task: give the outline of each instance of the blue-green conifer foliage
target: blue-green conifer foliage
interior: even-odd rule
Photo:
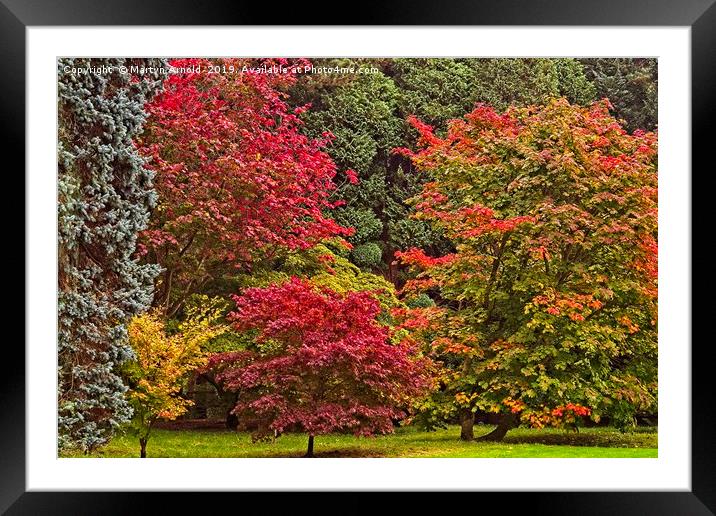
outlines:
[[[58,346],[58,442],[60,449],[74,446],[89,452],[108,441],[117,427],[131,418],[131,409],[124,397],[126,388],[117,372],[117,366],[132,355],[127,339],[126,324],[130,317],[147,309],[152,299],[154,279],[159,272],[158,265],[140,263],[136,254],[138,233],[145,228],[156,199],[151,172],[147,170],[133,143],[133,138],[141,132],[146,116],[144,105],[161,86],[163,60],[155,59],[59,59],[58,64]]]

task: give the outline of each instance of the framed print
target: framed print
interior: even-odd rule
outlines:
[[[716,504],[706,341],[691,336],[710,304],[692,296],[710,283],[699,280],[692,292],[692,229],[710,217],[694,215],[693,161],[710,149],[715,11],[710,1],[614,3],[577,2],[411,5],[408,15],[394,6],[361,10],[351,25],[333,25],[318,5],[290,20],[270,17],[256,6],[233,7],[154,3],[2,2],[3,109],[9,149],[26,148],[26,341],[24,374],[15,366],[5,374],[2,508],[10,514],[131,511],[141,491],[172,492],[171,503],[184,503],[183,491],[259,497],[275,492],[349,491],[355,500],[369,499],[374,491],[401,491],[418,502],[422,491],[457,491],[496,498],[508,490],[516,507],[552,513],[713,514]]]

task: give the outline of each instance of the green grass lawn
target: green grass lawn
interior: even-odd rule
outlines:
[[[579,433],[556,429],[516,429],[509,432],[502,443],[463,442],[459,440],[460,427],[452,426],[447,429],[429,432],[410,427],[397,429],[393,435],[364,438],[335,434],[315,437],[315,456],[320,457],[394,457],[547,458],[657,458],[657,428],[640,428],[633,432],[622,433],[612,428],[582,428]],[[153,432],[147,447],[147,457],[181,458],[186,457],[204,458],[215,457],[301,457],[305,452],[307,437],[303,434],[286,434],[271,442],[252,443],[249,434],[222,430],[157,430]],[[139,447],[137,439],[129,435],[119,435],[105,447],[88,457],[139,457]],[[493,427],[479,425],[474,428],[476,436],[486,433]],[[85,457],[79,453],[68,453],[62,457]]]

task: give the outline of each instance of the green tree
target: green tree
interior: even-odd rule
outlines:
[[[353,169],[362,177],[368,177],[376,167],[387,167],[391,148],[400,145],[398,134],[402,123],[396,116],[398,97],[399,92],[393,81],[382,73],[355,74],[352,80],[341,84],[331,90],[303,116],[312,137],[319,137],[325,130],[336,136],[330,148],[330,154],[340,169]],[[318,62],[327,66],[336,66],[340,64],[333,61]],[[353,66],[360,66],[362,62],[358,60]]]
[[[424,58],[420,59],[397,59],[392,66],[393,77],[401,92],[400,113],[404,119],[412,115],[433,126],[438,134],[444,134],[448,120],[457,118],[472,110],[476,103],[486,103],[500,112],[512,105],[525,105],[541,103],[550,98],[564,96],[574,103],[585,104],[594,100],[595,89],[585,75],[580,63],[573,59],[527,59],[521,58],[455,59]]]
[[[404,121],[407,116],[415,115],[425,122],[434,126],[439,130],[443,129],[448,120],[459,117],[473,107],[476,100],[477,88],[475,71],[470,61],[439,58],[425,58],[423,59],[396,59],[390,66],[390,72],[400,91],[399,115]],[[410,127],[405,124],[404,129]]]
[[[334,136],[327,150],[340,169],[354,171],[360,179],[358,183],[343,180],[334,197],[345,201],[345,206],[332,212],[338,224],[356,228],[356,233],[348,239],[354,247],[350,258],[363,269],[377,271],[385,268],[383,259],[388,232],[385,205],[391,197],[388,173],[392,161],[391,150],[400,145],[401,121],[397,114],[398,91],[393,81],[382,72],[351,75],[339,81],[332,75],[309,76],[294,89],[294,98],[311,103],[311,109],[303,116],[309,136],[316,137],[327,131]],[[317,60],[314,64],[322,66],[366,66],[370,64],[364,60]]]
[[[588,79],[596,86],[598,98],[608,98],[614,107],[614,112],[616,117],[624,120],[626,128],[631,131],[638,129],[649,130],[656,129],[658,121],[658,64],[657,59],[639,58],[582,59]]]

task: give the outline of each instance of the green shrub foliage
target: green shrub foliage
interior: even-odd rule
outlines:
[[[377,268],[381,262],[382,256],[382,252],[380,247],[377,243],[369,242],[355,247],[352,251],[350,256],[353,262],[358,266],[364,269]]]

